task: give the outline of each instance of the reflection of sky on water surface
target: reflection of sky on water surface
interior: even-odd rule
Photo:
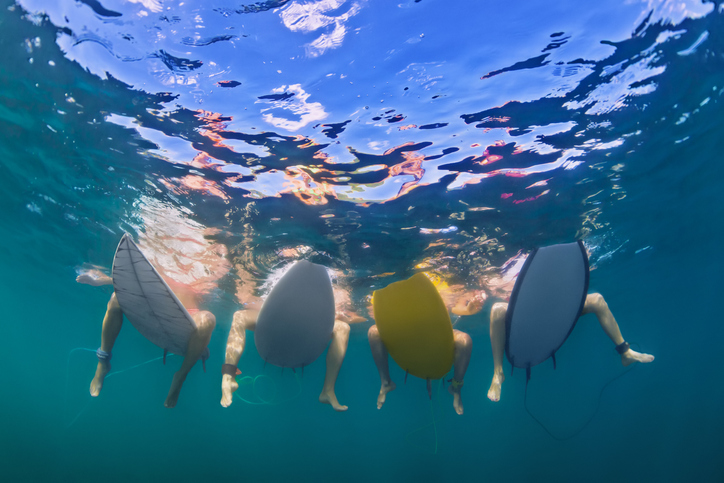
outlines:
[[[375,274],[404,271],[421,263],[444,269],[476,285],[489,267],[497,267],[537,241],[545,229],[545,214],[560,208],[564,221],[544,237],[546,242],[611,235],[605,211],[627,195],[619,176],[626,168],[625,153],[635,151],[647,135],[635,121],[637,113],[661,101],[657,92],[673,62],[681,62],[707,47],[708,37],[693,21],[712,14],[711,3],[607,0],[588,5],[574,20],[563,12],[578,8],[579,2],[530,2],[510,8],[479,2],[270,1],[248,4],[226,1],[208,3],[146,0],[101,2],[22,0],[18,3],[31,12],[45,12],[56,29],[56,40],[65,57],[96,76],[143,99],[132,105],[108,105],[95,119],[123,127],[137,145],[130,149],[143,159],[143,180],[130,177],[127,184],[137,190],[151,184],[159,203],[186,210],[200,229],[215,228],[218,243],[270,253],[287,247],[330,243],[325,249],[341,265]],[[80,96],[69,88],[62,116],[70,120],[84,109],[69,100]],[[706,106],[707,93],[700,106],[673,106],[679,120]],[[29,39],[26,49],[30,58],[50,49]],[[372,257],[392,266],[387,268],[367,264]],[[28,204],[42,213],[42,199]],[[28,16],[41,25],[40,15]]]

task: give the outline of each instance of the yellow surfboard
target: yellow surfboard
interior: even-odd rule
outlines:
[[[406,280],[393,283],[383,289],[375,291],[373,295],[373,304],[375,320],[381,338],[390,355],[400,367],[415,376],[425,379],[441,379],[452,367],[454,355],[454,344],[452,324],[444,303],[433,283],[421,272]]]

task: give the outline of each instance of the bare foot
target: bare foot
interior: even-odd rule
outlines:
[[[76,277],[76,282],[86,284],[93,286],[97,286],[108,285],[112,284],[112,278],[100,271],[95,269],[92,269],[79,274],[77,278]]]
[[[645,363],[649,363],[654,360],[654,356],[649,354],[639,353],[631,349],[629,349],[621,355],[621,358],[623,366],[627,366],[631,364],[636,362]]]
[[[90,388],[90,393],[92,397],[97,397],[102,389],[104,380],[107,374],[110,372],[111,366],[110,362],[106,361],[99,361],[97,367],[95,375],[91,383]]]
[[[172,408],[176,406],[177,402],[183,383],[186,379],[186,375],[181,375],[178,371],[174,375],[170,389],[164,404],[164,406],[168,408]]]
[[[463,300],[459,300],[455,307],[452,308],[451,312],[456,315],[463,316],[467,316],[476,314],[481,311],[484,304],[487,298],[487,294],[484,291],[479,294],[475,295],[472,299],[464,301]]]
[[[386,399],[386,394],[395,389],[396,387],[394,382],[390,381],[389,383],[383,383],[381,386],[380,392],[378,396],[377,403],[377,409],[381,409]]]
[[[500,400],[501,388],[502,383],[505,378],[503,374],[495,374],[491,383],[488,393],[488,397],[491,401],[496,402]]]
[[[336,313],[336,320],[338,320],[350,324],[354,324],[368,321],[367,318],[363,317],[352,311],[340,311]]]
[[[348,406],[340,404],[337,399],[333,391],[326,392],[324,390],[319,397],[319,401],[322,403],[329,404],[337,411],[346,411],[348,408]]]
[[[359,315],[355,313],[350,313],[348,317],[347,323],[352,324],[366,322],[368,319]]]
[[[224,407],[229,407],[233,401],[232,397],[234,392],[239,388],[238,383],[235,378],[228,374],[224,374],[222,380],[222,394],[221,405]]]
[[[452,394],[454,398],[453,405],[455,410],[458,415],[463,415],[463,406],[461,398],[461,387],[454,388],[452,383],[448,387],[448,391]]]

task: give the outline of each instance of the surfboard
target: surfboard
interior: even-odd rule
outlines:
[[[330,278],[324,266],[301,260],[294,264],[275,285],[264,301],[258,317],[254,336],[257,349],[261,357],[267,362],[281,367],[296,368],[310,364],[322,354],[330,340],[334,326],[335,312],[335,302]]]
[[[415,376],[425,379],[437,379],[443,377],[452,367],[454,356],[454,341],[452,325],[447,309],[434,284],[421,272],[406,280],[395,282],[373,293],[373,303],[375,320],[381,339],[390,355],[400,367]]]
[[[526,369],[529,375],[530,368],[553,356],[555,365],[555,354],[569,336],[582,312],[588,290],[589,276],[588,256],[581,241],[575,243],[561,244],[536,249],[527,258],[515,283],[506,314],[506,355],[512,366]]]
[[[195,324],[191,316],[157,271],[146,258],[128,234],[124,234],[120,241],[115,254],[112,270],[112,276],[115,293],[123,314],[139,332],[154,344],[172,353],[183,356],[186,352],[190,336],[195,329]],[[208,358],[208,349],[202,358]]]

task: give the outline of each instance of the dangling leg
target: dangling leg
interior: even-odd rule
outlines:
[[[216,322],[214,315],[207,311],[200,311],[193,316],[196,327],[189,340],[186,353],[180,369],[174,375],[172,383],[164,405],[169,408],[175,407],[180,393],[181,388],[190,370],[198,361],[208,345]]]
[[[488,398],[492,401],[496,402],[500,400],[501,390],[501,386],[505,378],[503,368],[503,361],[505,350],[505,320],[508,304],[499,302],[493,305],[491,310],[490,331],[490,336],[494,366],[494,375],[488,393]]]
[[[453,406],[459,416],[463,414],[463,406],[461,398],[461,391],[465,374],[469,363],[472,349],[472,342],[471,337],[467,334],[458,330],[454,330],[454,373],[451,384],[448,388],[449,392],[454,396]]]
[[[328,349],[326,360],[326,370],[325,379],[322,391],[319,397],[319,401],[323,403],[329,404],[337,411],[346,411],[348,407],[340,404],[337,399],[334,389],[338,374],[345,356],[348,344],[350,328],[346,322],[335,321],[330,345]]]
[[[482,292],[474,293],[469,298],[459,297],[456,302],[456,304],[451,310],[452,313],[459,316],[467,316],[476,314],[481,311],[484,304],[487,299],[487,293],[480,291]]]
[[[245,347],[245,330],[255,330],[258,313],[256,310],[240,310],[234,313],[231,329],[227,341],[225,360],[222,370],[222,391],[221,406],[226,407],[231,405],[233,401],[232,395],[238,388],[238,384],[236,380],[237,366]]]
[[[647,354],[639,353],[629,348],[622,335],[619,327],[603,296],[597,293],[593,293],[587,295],[583,310],[583,314],[594,313],[607,336],[612,340],[621,355],[622,365],[627,366],[635,362],[648,363],[654,361],[654,356]]]
[[[98,396],[102,388],[104,380],[111,368],[110,360],[113,347],[122,325],[123,319],[123,315],[114,292],[107,305],[107,309],[102,326],[101,345],[97,353],[99,360],[95,375],[90,386],[90,394],[94,397]]]
[[[373,357],[379,373],[381,381],[381,387],[377,402],[378,409],[381,409],[386,399],[386,394],[395,389],[396,385],[391,380],[389,372],[388,355],[387,349],[381,339],[376,325],[372,325],[368,332],[368,338]]]

